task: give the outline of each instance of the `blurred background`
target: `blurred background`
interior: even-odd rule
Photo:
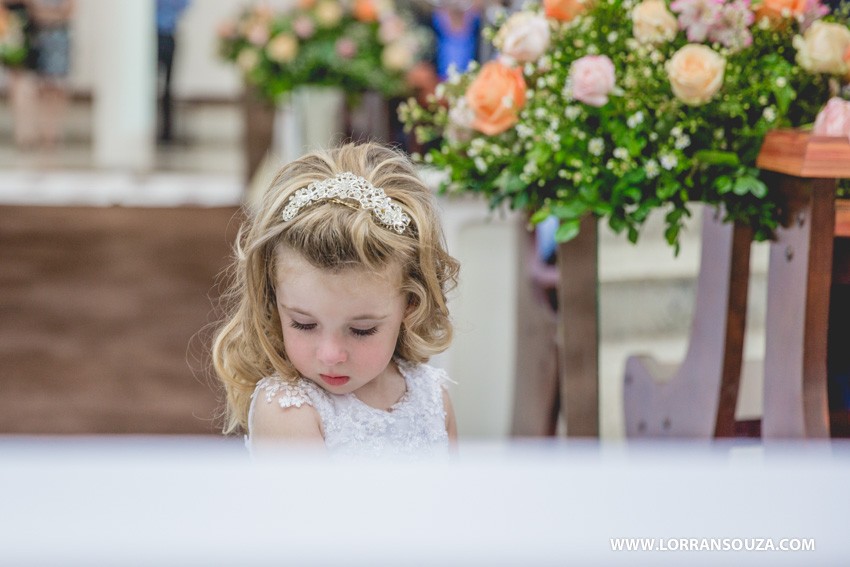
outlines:
[[[478,31],[494,6],[471,3],[405,4],[429,45],[404,65],[405,92],[392,96],[367,92],[336,115],[318,94],[302,94],[275,104],[247,79],[259,66],[222,48],[250,11],[283,9],[287,2],[165,1],[158,15],[154,0],[58,0],[54,2],[5,2],[10,14],[41,4],[39,40],[52,61],[16,60],[8,48],[0,86],[0,433],[52,434],[156,433],[217,435],[221,428],[219,391],[208,367],[211,327],[217,320],[221,278],[241,216],[240,207],[252,199],[282,161],[316,144],[352,137],[384,140],[409,151],[421,151],[394,123],[395,105],[407,95],[424,96],[442,79],[447,59],[439,57],[441,12],[452,29],[464,30],[459,60],[488,57]],[[450,250],[463,264],[462,282],[451,298],[458,337],[449,351],[433,360],[458,382],[453,391],[462,438],[504,438],[518,432],[513,391],[526,372],[517,366],[517,354],[530,337],[517,313],[545,321],[550,332],[537,346],[554,357],[554,315],[541,291],[529,288],[525,267],[528,240],[524,218],[509,212],[492,212],[476,198],[439,196]],[[661,219],[651,219],[637,247],[601,227],[599,244],[600,392],[600,435],[606,439],[623,437],[622,380],[626,356],[641,351],[675,363],[685,354],[698,266],[700,216],[696,210],[676,257],[664,241]],[[763,348],[763,304],[766,249],[754,246],[747,357],[757,357]],[[739,401],[740,419],[760,415],[760,385],[745,378]],[[436,189],[438,174],[422,171]],[[15,38],[6,23],[6,48]]]

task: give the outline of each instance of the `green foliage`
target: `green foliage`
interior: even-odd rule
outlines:
[[[425,30],[411,26],[391,4],[362,0],[377,10],[381,10],[377,19],[358,17],[355,3],[336,0],[304,1],[278,13],[263,5],[245,9],[235,22],[224,22],[219,31],[219,52],[221,57],[236,64],[242,72],[245,80],[269,100],[276,101],[300,85],[337,86],[351,96],[369,90],[377,91],[387,96],[398,96],[407,93],[406,73],[428,45],[430,37]]]
[[[650,211],[665,210],[666,240],[675,248],[691,202],[723,207],[727,219],[752,226],[756,240],[769,238],[779,222],[779,196],[767,188],[755,163],[766,133],[771,129],[803,127],[812,123],[841,77],[808,71],[800,65],[794,41],[802,32],[799,20],[791,18],[774,25],[765,20],[749,26],[752,43],[732,49],[715,43],[704,43],[725,61],[722,87],[706,102],[690,106],[678,98],[672,88],[667,66],[675,53],[690,42],[681,28],[668,42],[640,43],[633,34],[633,0],[599,0],[585,13],[566,23],[549,19],[552,41],[540,58],[520,65],[527,88],[526,104],[519,109],[517,123],[497,135],[488,136],[456,119],[455,112],[467,105],[466,92],[481,70],[476,65],[464,74],[453,74],[424,107],[411,100],[400,109],[400,119],[425,142],[438,142],[421,160],[449,173],[444,189],[483,193],[492,207],[506,205],[531,211],[533,223],[554,215],[562,222],[556,237],[562,241],[575,237],[581,219],[589,214],[606,220],[610,227],[635,242]],[[588,55],[606,55],[614,65],[616,86],[603,106],[589,105],[573,98],[568,79],[572,63]],[[847,23],[843,16],[827,16],[825,20]],[[525,11],[538,15],[543,11],[532,5]]]

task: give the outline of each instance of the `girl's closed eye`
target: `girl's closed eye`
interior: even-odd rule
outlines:
[[[352,333],[356,336],[363,337],[374,335],[378,331],[378,327],[370,327],[372,328],[365,329],[351,328]]]
[[[291,319],[291,327],[298,330],[305,331],[313,330],[317,325],[314,323],[305,324]]]

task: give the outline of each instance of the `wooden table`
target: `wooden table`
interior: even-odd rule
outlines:
[[[835,198],[836,178],[850,178],[850,144],[846,138],[820,137],[794,131],[775,131],[766,138],[757,162],[758,167],[775,173],[771,184],[784,194],[787,204],[784,213],[784,222],[771,246],[768,279],[764,376],[764,411],[762,421],[762,436],[769,438],[830,437],[827,391],[827,339],[836,215]]]

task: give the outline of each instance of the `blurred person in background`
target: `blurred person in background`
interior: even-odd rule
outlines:
[[[162,143],[169,143],[173,141],[172,126],[172,75],[173,63],[176,50],[176,30],[181,15],[188,5],[188,0],[157,0],[156,7],[158,74],[161,78],[159,90],[161,125],[158,137],[158,141]]]
[[[52,148],[62,141],[65,115],[68,99],[68,90],[67,79],[70,69],[70,23],[75,7],[75,0],[29,0],[29,5],[37,27],[35,42],[37,50],[36,69],[38,88],[38,108],[39,142],[46,148]]]
[[[438,4],[432,14],[432,27],[436,36],[435,66],[438,77],[442,80],[448,78],[449,69],[453,67],[459,72],[465,71],[471,61],[480,61],[479,46],[482,20],[479,3],[475,0],[452,0]]]
[[[3,10],[2,14],[3,24],[4,48],[9,49],[11,57],[3,59],[8,81],[8,96],[13,118],[13,134],[15,143],[18,148],[25,149],[35,145],[38,139],[36,120],[36,94],[35,71],[37,67],[38,50],[35,42],[36,26],[29,1],[19,1],[3,0],[0,4]],[[11,53],[15,48],[20,48],[23,58]]]

